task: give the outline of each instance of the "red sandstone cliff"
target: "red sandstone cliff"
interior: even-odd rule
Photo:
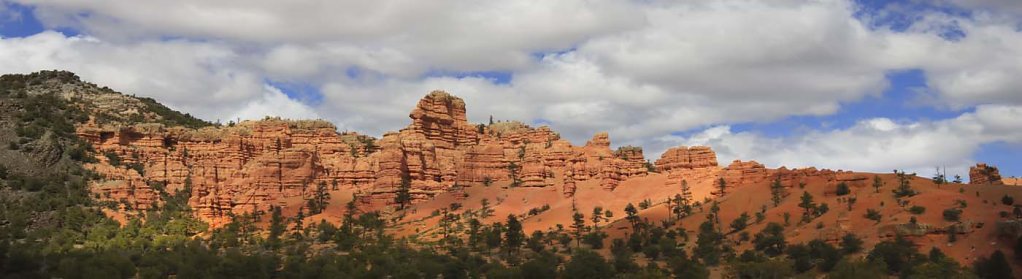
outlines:
[[[92,187],[99,199],[127,203],[126,209],[143,209],[159,205],[160,188],[171,194],[183,189],[190,191],[189,203],[201,218],[216,225],[227,221],[229,213],[244,213],[284,205],[289,200],[310,198],[317,184],[326,184],[332,189],[353,189],[363,203],[382,205],[392,204],[404,176],[410,177],[410,193],[414,200],[423,200],[455,188],[460,184],[505,182],[510,187],[549,187],[559,183],[565,196],[572,196],[575,182],[596,180],[603,189],[614,190],[623,180],[647,174],[642,149],[629,147],[611,151],[609,135],[599,132],[584,146],[574,146],[546,127],[533,128],[518,122],[502,122],[489,125],[473,125],[467,122],[465,104],[461,99],[441,91],[434,91],[425,96],[410,113],[411,124],[400,131],[387,133],[380,140],[352,133],[338,133],[333,125],[324,121],[296,121],[276,119],[243,122],[236,125],[193,129],[152,124],[122,125],[98,125],[93,122],[77,128],[78,135],[93,145],[100,154],[108,154],[121,159],[122,163],[114,165],[107,160],[88,166],[105,178]],[[707,147],[698,156],[715,157]]]

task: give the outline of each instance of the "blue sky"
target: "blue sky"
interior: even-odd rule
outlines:
[[[963,1],[831,1],[782,5],[754,3],[689,8],[645,3],[582,2],[552,8],[583,10],[598,16],[574,19],[537,9],[521,11],[498,5],[462,11],[472,19],[382,18],[361,29],[346,29],[347,21],[325,26],[236,25],[236,19],[183,21],[173,6],[112,9],[101,4],[78,6],[57,3],[38,6],[5,1],[0,12],[0,51],[6,47],[19,53],[4,71],[26,71],[65,66],[90,80],[129,93],[149,96],[208,119],[256,118],[261,114],[323,118],[337,122],[341,129],[363,131],[375,136],[406,124],[407,110],[427,90],[445,89],[467,99],[471,121],[484,121],[489,116],[552,126],[578,145],[596,131],[609,130],[616,144],[641,144],[653,160],[664,149],[674,145],[709,144],[721,153],[721,159],[760,159],[771,165],[872,168],[868,160],[878,161],[876,171],[892,166],[916,170],[949,164],[957,173],[976,161],[996,164],[1005,175],[1022,175],[1022,141],[989,112],[1014,112],[1022,101],[1013,81],[980,75],[1022,70],[1009,64],[991,66],[990,61],[1020,59],[1020,53],[977,42],[996,30],[1007,42],[1022,35],[998,27],[1021,25],[1013,3]],[[307,14],[286,14],[278,7],[240,7],[248,12],[282,20],[314,17],[331,8],[303,7],[292,7]],[[816,141],[848,139],[848,145],[868,143],[864,155]],[[506,26],[500,21],[458,22],[505,15],[520,21]],[[412,11],[457,7],[461,3],[454,1],[408,9]],[[706,22],[722,28],[715,33],[695,28]],[[195,6],[214,10],[235,8],[197,2]],[[803,19],[784,26],[794,10]],[[772,19],[778,26],[765,26],[755,21]],[[739,36],[742,30],[756,30],[757,36]],[[933,59],[915,52],[934,51]],[[830,18],[843,16],[855,23]],[[842,157],[862,157],[844,162]]]

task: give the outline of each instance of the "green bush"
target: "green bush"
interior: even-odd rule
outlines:
[[[909,210],[910,213],[917,215],[923,214],[925,212],[926,208],[922,206],[912,206]]]
[[[872,209],[867,209],[867,213],[866,213],[865,217],[871,220],[873,220],[879,223],[881,221],[882,217],[882,216],[879,211]]]
[[[842,182],[837,185],[837,188],[835,194],[838,196],[842,196],[846,195],[850,193],[850,189],[848,185],[844,182]]]
[[[112,151],[108,151],[103,154],[109,159],[109,164],[115,166],[120,166],[122,161],[121,162],[121,158],[114,152]]]
[[[957,208],[953,208],[951,209],[945,209],[943,212],[943,217],[946,221],[950,221],[955,222],[959,221],[961,216],[962,210]]]

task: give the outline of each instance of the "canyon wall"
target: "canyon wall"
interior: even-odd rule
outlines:
[[[77,127],[77,134],[96,149],[100,161],[87,166],[104,177],[91,185],[93,194],[99,201],[118,202],[123,210],[141,210],[161,205],[163,197],[186,191],[190,196],[188,202],[199,217],[215,225],[227,222],[231,213],[239,214],[287,205],[289,201],[309,199],[320,184],[331,190],[352,189],[363,204],[392,205],[405,176],[409,182],[409,193],[414,201],[424,200],[457,187],[474,183],[507,187],[549,187],[561,184],[564,196],[572,196],[576,182],[596,180],[603,189],[614,190],[623,180],[648,174],[641,148],[624,148],[615,152],[610,149],[610,139],[606,133],[597,133],[585,146],[574,146],[547,127],[533,128],[518,122],[500,122],[487,125],[474,125],[467,122],[465,104],[462,99],[441,91],[434,91],[425,96],[410,113],[411,124],[400,131],[387,133],[379,139],[353,133],[338,133],[333,125],[324,121],[296,121],[271,118],[228,125],[191,129],[153,124],[118,125],[100,125],[93,121]],[[701,158],[714,155],[706,148],[697,152],[695,165],[708,165]]]

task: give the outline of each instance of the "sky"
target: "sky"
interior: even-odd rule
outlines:
[[[0,73],[27,73],[50,68],[74,71],[84,79],[129,94],[152,97],[173,108],[213,121],[261,118],[268,115],[290,118],[319,118],[333,121],[340,129],[378,136],[408,125],[408,113],[422,96],[433,90],[445,90],[466,100],[469,121],[517,120],[536,125],[548,125],[575,144],[582,144],[598,131],[609,131],[613,146],[640,145],[652,161],[668,148],[681,145],[710,145],[724,166],[734,160],[755,160],[771,167],[808,167],[883,172],[900,169],[930,177],[938,166],[967,178],[969,166],[981,161],[997,165],[1005,177],[1022,175],[1022,0],[856,1],[826,0],[703,0],[427,1],[405,0],[358,1],[168,0],[0,0]]]

